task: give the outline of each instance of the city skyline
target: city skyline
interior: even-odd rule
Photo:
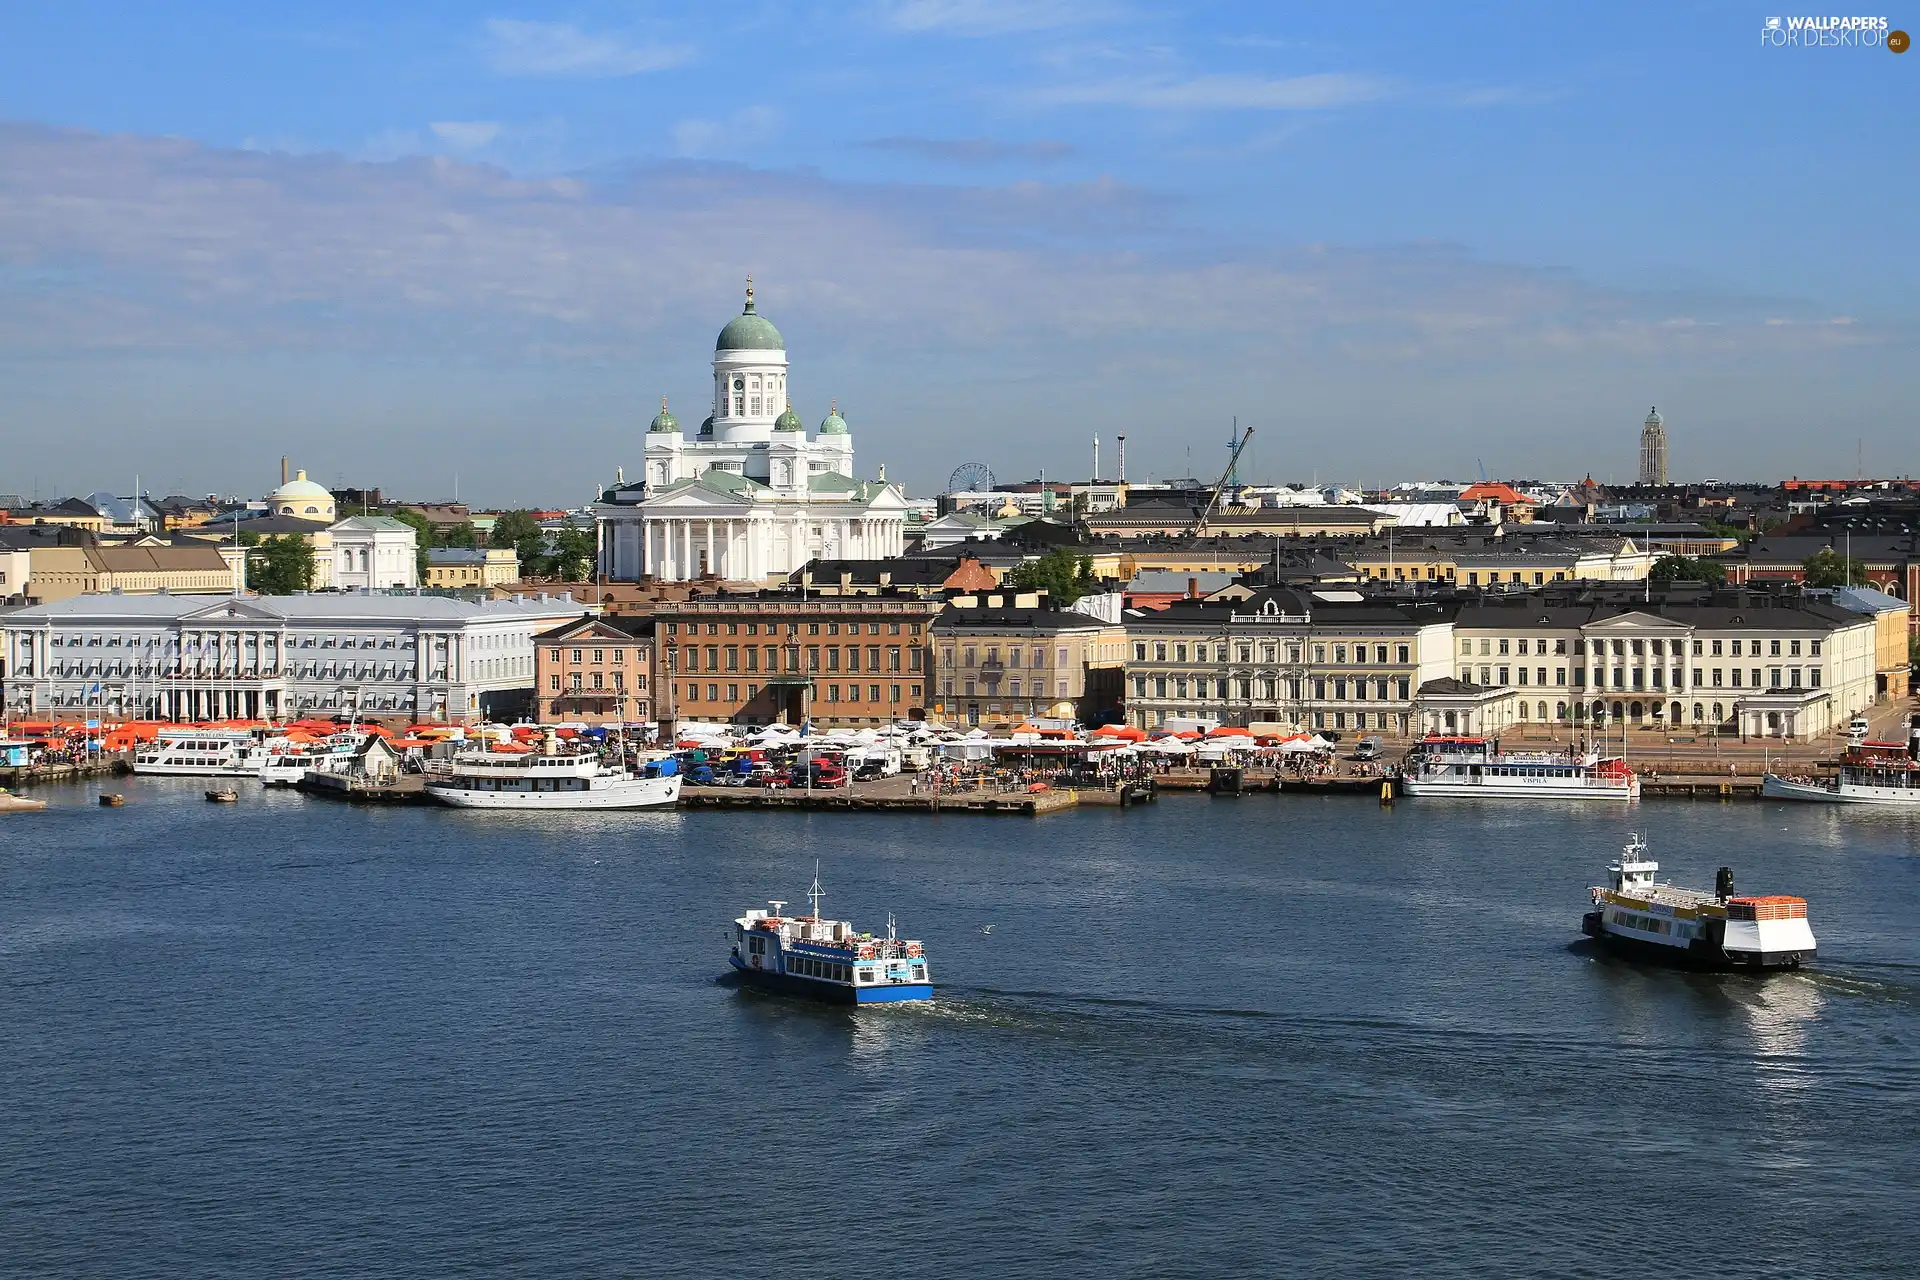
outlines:
[[[1764,48],[1759,18],[1725,9],[1621,10],[1602,32],[1575,18],[1508,10],[1446,15],[1394,4],[1274,17],[1255,5],[1160,15],[1120,5],[911,0],[825,13],[754,12],[697,22],[634,6],[519,7],[491,15],[420,5],[398,19],[365,5],[174,18],[89,4],[28,15],[0,55],[1,228],[0,409],[15,444],[4,489],[85,492],[140,470],[150,485],[264,492],[280,453],[295,452],[317,477],[413,493],[489,504],[583,501],[623,465],[631,476],[660,395],[689,412],[706,397],[700,363],[748,273],[807,371],[792,400],[811,430],[835,399],[862,442],[861,463],[928,494],[961,462],[981,459],[1003,476],[1084,474],[1093,436],[1127,435],[1131,477],[1217,474],[1232,418],[1259,428],[1248,478],[1380,484],[1422,476],[1553,475],[1631,481],[1645,405],[1662,406],[1673,477],[1853,474],[1911,472],[1902,374],[1914,361],[1913,266],[1897,222],[1914,182],[1895,154],[1920,64],[1876,50]],[[779,50],[740,75],[741,49]]]

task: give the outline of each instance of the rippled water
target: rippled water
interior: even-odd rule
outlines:
[[[1019,819],[688,814],[511,819],[433,810],[358,810],[248,789],[238,807],[205,805],[193,780],[132,781],[125,810],[94,809],[91,791],[43,792],[60,807],[0,825],[0,1273],[26,1275],[743,1275],[794,1268],[821,1275],[1870,1275],[1914,1273],[1920,1149],[1920,819],[1787,806],[1648,803],[1630,812],[1253,797]],[[1649,970],[1591,955],[1576,939],[1585,890],[1634,825],[1680,882],[1705,885],[1729,861],[1743,890],[1804,892],[1823,951],[1817,971],[1762,980]],[[929,946],[942,999],[926,1009],[833,1010],[724,986],[725,922],[770,895],[798,900],[818,857],[831,911],[874,928],[891,908]]]

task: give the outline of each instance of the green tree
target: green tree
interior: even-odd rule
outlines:
[[[480,545],[479,535],[474,525],[468,521],[456,525],[448,526],[438,531],[435,544],[441,547],[471,549]]]
[[[1867,584],[1868,579],[1860,561],[1843,556],[1829,546],[1817,552],[1802,562],[1805,584],[1814,587],[1835,587]]]
[[[522,575],[531,577],[546,576],[553,571],[552,557],[548,555],[546,534],[528,511],[511,511],[498,516],[489,536],[489,546],[499,549],[512,549],[518,558]]]
[[[1045,591],[1053,608],[1066,608],[1097,589],[1090,558],[1076,554],[1071,548],[1057,547],[1035,560],[1027,561],[1009,571],[1003,579],[1003,585],[1015,591]]]
[[[1670,582],[1676,580],[1701,581],[1716,585],[1724,583],[1727,574],[1724,566],[1712,560],[1674,555],[1665,555],[1656,560],[1649,572],[1649,578],[1656,582]]]
[[[248,551],[248,574],[251,585],[263,595],[284,595],[311,589],[315,568],[315,557],[312,549],[299,535],[290,534],[265,538]]]
[[[552,560],[553,575],[570,582],[585,581],[593,575],[597,553],[597,545],[593,532],[569,526],[558,533],[555,540],[555,550]]]

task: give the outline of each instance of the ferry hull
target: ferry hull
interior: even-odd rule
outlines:
[[[1586,785],[1559,787],[1527,784],[1523,782],[1505,783],[1499,780],[1471,781],[1422,780],[1404,776],[1399,782],[1400,791],[1408,797],[1435,798],[1479,798],[1502,799],[1630,801],[1639,798],[1638,780],[1629,785],[1611,786]]]
[[[1761,794],[1765,798],[1821,803],[1897,805],[1920,807],[1920,788],[1880,787],[1855,783],[1840,783],[1837,788],[1815,783],[1794,782],[1769,773],[1763,776]]]
[[[1727,949],[1703,940],[1695,940],[1684,947],[1658,943],[1608,931],[1600,911],[1585,913],[1582,919],[1582,933],[1616,953],[1632,959],[1695,971],[1717,971],[1794,969],[1817,958],[1813,947],[1771,951]]]
[[[635,785],[577,792],[492,792],[466,789],[430,782],[425,787],[426,795],[440,803],[468,809],[566,811],[642,809],[673,806],[679,798],[681,778],[676,776],[663,779],[646,779]]]
[[[744,984],[775,993],[828,1003],[852,1006],[931,1001],[935,995],[932,983],[888,984],[862,987],[779,973],[745,964],[736,956],[729,956],[729,964]]]

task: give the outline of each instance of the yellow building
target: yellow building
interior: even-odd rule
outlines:
[[[171,594],[229,594],[237,588],[236,561],[215,546],[150,546],[33,547],[26,595],[36,602],[48,603],[92,593],[155,594],[164,589]]]
[[[1638,581],[1645,578],[1656,558],[1629,538],[1587,539],[1542,539],[1478,534],[1468,537],[1438,535],[1427,537],[1412,531],[1387,543],[1372,538],[1345,556],[1362,578],[1396,582],[1449,582],[1467,586],[1514,586],[1535,587],[1570,581]]]
[[[1011,725],[1037,718],[1100,723],[1119,711],[1127,638],[1126,627],[1085,614],[1039,607],[1036,598],[1022,595],[1014,605],[996,604],[1002,597],[988,597],[984,606],[962,597],[938,617],[932,627],[936,678],[930,720],[974,725]]]
[[[467,549],[463,548],[437,548],[428,550],[427,586],[439,588],[488,588],[507,585],[519,581],[520,569],[516,552],[510,548]]]

